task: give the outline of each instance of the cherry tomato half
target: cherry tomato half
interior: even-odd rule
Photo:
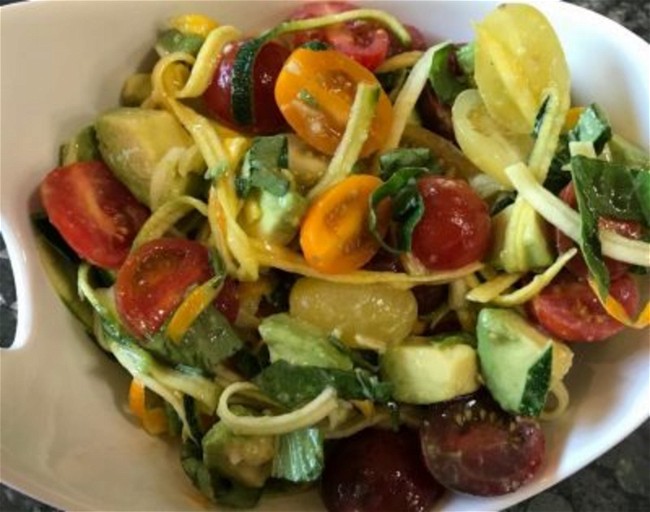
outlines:
[[[158,331],[173,311],[180,305],[189,287],[204,282],[213,275],[207,248],[198,242],[179,238],[162,238],[145,243],[130,254],[118,272],[115,288],[116,305],[119,315],[131,333],[142,339]]]
[[[486,253],[489,245],[490,221],[488,206],[465,181],[437,176],[428,176],[418,180],[418,188],[424,202],[424,215],[414,229],[412,240],[412,253],[426,267],[431,270],[445,270],[458,268],[482,259]]]
[[[326,43],[370,70],[374,70],[386,59],[391,41],[388,32],[378,24],[370,21],[359,20],[333,25],[321,29],[298,32],[293,35],[293,46],[299,46],[308,41],[318,40]],[[293,20],[298,20],[319,17],[355,9],[357,6],[344,2],[313,2],[300,7],[289,18]]]
[[[432,406],[428,417],[420,431],[421,444],[426,465],[437,480],[450,489],[470,494],[484,496],[495,496],[515,491],[534,476],[542,465],[545,453],[545,439],[539,423],[531,418],[513,417],[501,410],[485,389],[470,396]]]
[[[40,197],[50,221],[73,250],[82,258],[99,267],[114,269],[118,268],[126,258],[132,242],[139,229],[149,216],[149,210],[136,199],[133,195],[112,173],[104,163],[97,161],[76,163],[63,167],[56,168],[47,175],[40,186]]]
[[[203,96],[204,101],[211,114],[218,120],[232,129],[255,134],[267,135],[283,132],[286,128],[286,123],[275,102],[274,95],[275,82],[284,62],[290,53],[287,48],[275,41],[268,41],[250,58],[254,58],[252,76],[244,77],[234,76],[235,80],[239,80],[238,84],[233,84],[233,69],[237,58],[242,58],[240,52],[245,45],[251,45],[255,42],[248,40],[227,45],[211,82]],[[247,103],[244,108],[252,113],[252,117],[244,123],[234,111],[236,101]],[[233,98],[233,87],[240,87],[243,80],[250,80],[248,97]]]
[[[323,501],[329,512],[428,512],[443,494],[445,490],[428,472],[423,463],[417,433],[404,428],[398,432],[376,429],[368,429],[337,443],[327,455],[321,490]]]
[[[333,155],[345,131],[358,83],[378,84],[376,77],[364,67],[337,51],[333,50],[314,50],[299,48],[292,53],[285,63],[276,82],[275,97],[278,105],[286,120],[300,137],[310,145],[323,153]],[[367,156],[382,147],[388,135],[392,120],[392,105],[382,89],[376,108],[369,135],[361,151],[361,157]]]
[[[624,325],[609,316],[590,287],[585,281],[577,279],[569,274],[562,274],[557,278],[530,302],[530,311],[543,328],[553,335],[566,341],[579,342],[591,342],[604,340],[616,334],[624,329]],[[639,294],[635,283],[630,274],[626,274],[611,282],[609,293],[622,305],[629,315],[633,316],[639,306]]]
[[[350,176],[332,187],[316,198],[304,217],[300,232],[300,245],[306,260],[313,268],[326,273],[343,273],[355,270],[368,263],[379,249],[379,244],[368,228],[369,206],[369,196],[383,183],[379,178],[371,175],[358,174]],[[390,212],[389,203],[385,201],[378,206],[377,213],[379,231],[382,236],[386,234]]]
[[[639,239],[642,234],[642,227],[640,223],[633,221],[618,220],[602,217],[598,220],[600,229],[608,229],[628,238],[635,239]],[[627,263],[605,257],[604,256],[603,260],[610,274],[610,279],[614,280],[619,277],[625,274],[630,267]],[[578,277],[586,277],[589,273],[588,268],[582,255],[578,254],[567,263],[566,268]],[[575,242],[559,230],[555,229],[555,234],[556,246],[559,253],[563,253],[576,246]],[[573,183],[569,183],[560,193],[560,198],[565,202],[576,209],[577,201]]]

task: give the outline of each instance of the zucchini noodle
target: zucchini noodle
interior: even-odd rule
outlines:
[[[544,421],[551,421],[556,419],[563,415],[568,408],[570,400],[569,397],[569,393],[563,381],[559,381],[551,386],[545,407],[540,414],[540,419]],[[556,403],[549,407],[549,402],[553,402],[552,401]]]
[[[445,284],[464,277],[477,271],[482,267],[482,263],[477,262],[452,271],[435,272],[419,275],[412,275],[404,273],[360,270],[342,274],[328,274],[320,272],[310,267],[301,255],[284,247],[275,245],[257,240],[250,240],[259,265],[279,269],[308,277],[312,277],[331,282],[359,284],[372,284],[381,283],[388,284],[401,289],[409,289],[415,286],[425,284]]]
[[[351,174],[355,163],[358,159],[364,144],[367,139],[375,115],[376,105],[380,92],[380,86],[360,83],[356,92],[345,131],[324,175],[316,185],[309,191],[308,199],[312,199]],[[369,103],[373,103],[373,108],[365,108]]]
[[[329,387],[323,390],[318,396],[298,410],[276,416],[263,416],[259,417],[247,416],[239,416],[230,411],[228,402],[231,396],[240,392],[256,390],[256,386],[249,382],[236,382],[227,387],[220,396],[217,411],[220,420],[236,434],[247,435],[276,435],[289,433],[304,428],[312,426],[326,418],[338,407],[335,390]]]
[[[482,284],[471,290],[466,296],[468,300],[476,302],[484,303],[488,302],[503,307],[510,307],[520,305],[530,300],[544,289],[562,269],[570,259],[577,254],[578,250],[576,248],[572,248],[558,257],[555,262],[542,273],[537,275],[526,285],[509,294],[502,295],[500,294],[518,281],[523,275],[518,273],[501,275],[492,280]]]
[[[374,70],[375,74],[389,73],[398,70],[412,68],[422,56],[424,52],[415,50],[412,51],[401,53],[389,58]]]
[[[141,228],[133,242],[131,251],[149,241],[160,238],[166,234],[178,221],[193,210],[195,210],[207,217],[208,213],[208,209],[205,203],[191,196],[180,196],[165,203],[153,212]]]
[[[398,39],[402,45],[407,46],[411,45],[411,36],[408,30],[400,23],[398,19],[384,11],[373,9],[357,9],[313,18],[286,21],[274,28],[262,34],[262,38],[270,39],[290,32],[307,30],[324,27],[330,25],[362,19],[368,19],[377,21],[389,28]]]
[[[578,213],[560,199],[547,190],[537,181],[525,164],[521,162],[508,167],[505,171],[519,194],[543,217],[573,240],[579,242],[581,238],[580,231],[581,220]],[[624,237],[612,231],[600,230],[599,235],[602,246],[602,254],[623,262],[646,267],[650,267],[650,244]]]
[[[433,57],[436,52],[449,44],[449,42],[444,42],[430,48],[422,55],[413,68],[396,99],[393,109],[393,119],[389,134],[382,150],[384,152],[394,149],[398,147],[409,117],[418,99],[428,80]]]
[[[559,139],[570,104],[568,94],[560,97],[557,90],[554,88],[547,92],[546,106],[544,111],[541,125],[533,149],[529,158],[528,165],[531,171],[538,181],[543,182],[545,178],[555,153]]]

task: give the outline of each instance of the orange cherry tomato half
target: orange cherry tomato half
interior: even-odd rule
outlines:
[[[348,177],[316,198],[304,218],[300,232],[300,244],[307,263],[318,271],[331,274],[350,272],[360,268],[370,261],[379,248],[379,244],[368,228],[369,206],[370,195],[383,183],[377,176],[359,174]],[[386,233],[390,216],[390,203],[384,200],[377,209],[378,231],[382,237]]]
[[[323,153],[333,155],[345,131],[358,83],[377,84],[377,79],[370,71],[352,59],[335,50],[313,50],[305,48],[298,48],[289,56],[278,77],[275,88],[275,99],[284,117],[298,135],[310,145]],[[367,156],[381,148],[387,137],[392,121],[392,106],[385,93],[381,91],[370,132],[361,152],[361,157]]]

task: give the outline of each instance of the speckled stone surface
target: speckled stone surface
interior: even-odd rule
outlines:
[[[571,477],[543,493],[509,509],[504,512],[645,512],[650,510],[650,422],[646,422],[624,441],[591,464]],[[646,40],[650,42],[650,2],[646,0],[630,1],[608,0],[579,0],[570,2],[589,8],[606,16],[625,26]],[[0,347],[7,347],[12,343],[17,314],[15,289],[5,246],[0,233]],[[50,512],[58,510],[34,500],[0,483],[0,512]],[[0,4],[11,3],[5,0],[0,0]]]

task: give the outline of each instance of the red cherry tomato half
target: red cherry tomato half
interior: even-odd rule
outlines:
[[[179,238],[162,238],[145,243],[130,254],[118,272],[115,288],[116,305],[120,317],[132,333],[141,339],[158,331],[170,315],[181,303],[189,287],[202,283],[211,277],[213,273],[209,260],[208,248],[198,242]]]
[[[235,130],[254,134],[267,135],[278,133],[286,129],[286,123],[275,102],[274,94],[275,82],[284,62],[290,53],[287,48],[275,41],[270,41],[264,44],[258,51],[255,57],[251,81],[252,85],[250,101],[253,117],[251,124],[240,124],[233,115],[232,87],[233,67],[236,58],[245,41],[227,45],[211,82],[203,96],[204,101],[210,113],[218,120],[227,126]]]
[[[40,186],[40,197],[50,221],[73,250],[83,259],[99,267],[114,269],[119,268],[125,259],[135,236],[150,213],[112,173],[104,163],[97,161],[76,163],[63,167],[56,168],[47,175]]]
[[[424,202],[424,215],[414,229],[412,239],[412,253],[426,267],[431,270],[445,270],[458,268],[482,259],[488,249],[490,230],[490,219],[487,205],[465,181],[437,176],[430,176],[418,180],[418,188]]]
[[[217,298],[215,300],[215,305],[220,312],[224,315],[231,324],[234,324],[237,318],[240,306],[238,282],[230,277],[226,278]]]
[[[417,433],[411,430],[403,429],[398,432],[376,429],[368,429],[338,442],[327,455],[321,490],[323,501],[329,512],[429,512],[444,492],[444,488],[428,473],[422,459]]]
[[[321,41],[330,45],[335,49],[353,59],[368,69],[373,70],[377,67],[386,59],[391,41],[388,32],[378,24],[370,21],[359,20],[334,25],[316,30],[310,30],[296,33],[293,37],[293,46],[299,46],[308,41],[315,40]],[[300,7],[291,15],[290,19],[297,20],[324,16],[350,10],[357,9],[357,6],[344,2],[313,2]]]
[[[616,334],[624,329],[624,325],[609,316],[600,303],[594,292],[585,281],[577,279],[569,274],[564,274],[557,278],[530,302],[530,310],[539,324],[551,334],[566,341],[579,342],[591,342],[604,340]],[[639,306],[639,294],[635,283],[630,274],[626,274],[611,282],[609,293],[622,305],[629,315],[633,316]]]
[[[433,406],[420,431],[420,436],[425,463],[434,477],[446,487],[464,493],[483,496],[494,496],[513,492],[533,477],[542,465],[544,459],[545,443],[543,432],[538,422],[531,418],[513,417],[502,411],[486,391],[482,390],[471,396]]]
[[[642,234],[642,227],[640,223],[633,221],[628,221],[605,218],[599,218],[599,227],[602,229],[608,229],[628,238],[639,239]],[[603,260],[610,274],[610,279],[614,280],[626,273],[629,268],[627,263],[605,257],[604,256]],[[578,254],[567,263],[566,268],[578,277],[586,277],[589,272],[584,259],[581,254]],[[558,252],[563,253],[576,246],[575,242],[559,230],[555,229],[555,235],[556,245]],[[573,184],[569,183],[560,193],[560,197],[565,202],[576,209],[577,201]]]

